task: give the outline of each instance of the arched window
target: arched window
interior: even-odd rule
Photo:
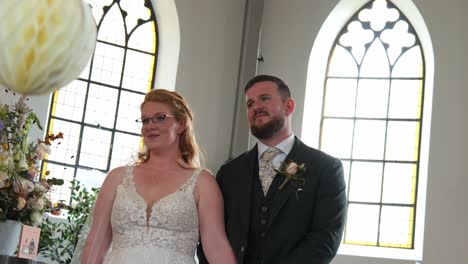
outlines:
[[[51,176],[64,179],[66,184],[53,190],[52,197],[54,201],[62,200],[69,201],[71,180],[77,179],[89,186],[100,186],[103,180],[103,175],[113,167],[131,162],[131,154],[137,151],[140,144],[140,132],[134,121],[140,115],[139,108],[145,93],[153,87],[157,55],[158,39],[156,18],[151,1],[119,0],[88,0],[98,27],[98,39],[95,51],[90,63],[77,80],[60,90],[54,93],[47,128],[48,133],[65,133],[60,145],[56,146],[43,164],[43,173],[48,170]]]
[[[425,217],[417,213],[419,204],[425,205],[418,191],[425,192],[425,181],[427,166],[428,133],[430,118],[424,117],[430,107],[424,104],[432,100],[426,100],[426,68],[425,51],[415,28],[399,7],[389,0],[373,0],[368,2],[354,13],[341,29],[330,47],[327,66],[324,71],[320,117],[315,119],[319,125],[316,145],[322,150],[341,159],[344,166],[348,189],[348,216],[342,243],[346,244],[398,249],[416,249],[415,240],[421,241],[422,227],[424,220],[418,221],[417,217]],[[311,131],[308,127],[304,116],[304,130]],[[306,99],[305,116],[308,116]],[[423,183],[420,187],[421,178]]]

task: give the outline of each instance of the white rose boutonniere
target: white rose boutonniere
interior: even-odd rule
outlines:
[[[283,182],[278,188],[278,190],[282,190],[283,187],[289,182],[290,182],[294,183],[297,188],[298,192],[299,191],[301,186],[305,183],[305,179],[301,176],[305,171],[305,165],[304,163],[300,164],[295,163],[297,162],[292,161],[288,160],[290,161],[284,161],[279,170],[276,170],[276,172],[283,176],[284,176],[284,178]]]

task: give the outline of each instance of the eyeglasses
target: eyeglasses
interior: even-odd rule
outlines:
[[[176,117],[171,115],[165,114],[156,114],[152,117],[148,118],[140,118],[135,120],[135,121],[140,128],[145,126],[149,125],[150,121],[154,124],[159,125],[160,125],[164,124],[167,118],[174,118]]]

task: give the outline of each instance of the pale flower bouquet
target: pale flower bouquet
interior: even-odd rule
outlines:
[[[7,219],[18,221],[28,225],[38,226],[41,225],[44,213],[50,209],[52,205],[49,199],[49,192],[52,185],[59,185],[63,184],[63,180],[53,179],[44,180],[40,175],[40,162],[50,151],[51,142],[59,138],[63,138],[62,132],[57,135],[48,135],[45,140],[38,140],[35,142],[29,142],[29,132],[32,126],[36,126],[42,130],[38,117],[32,111],[25,103],[26,98],[23,95],[15,105],[0,104],[0,221]]]

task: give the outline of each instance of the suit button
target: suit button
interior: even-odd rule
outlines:
[[[268,207],[266,206],[262,206],[261,209],[261,211],[265,213],[268,209]]]
[[[259,222],[263,225],[264,225],[268,222],[264,219],[263,219]]]

